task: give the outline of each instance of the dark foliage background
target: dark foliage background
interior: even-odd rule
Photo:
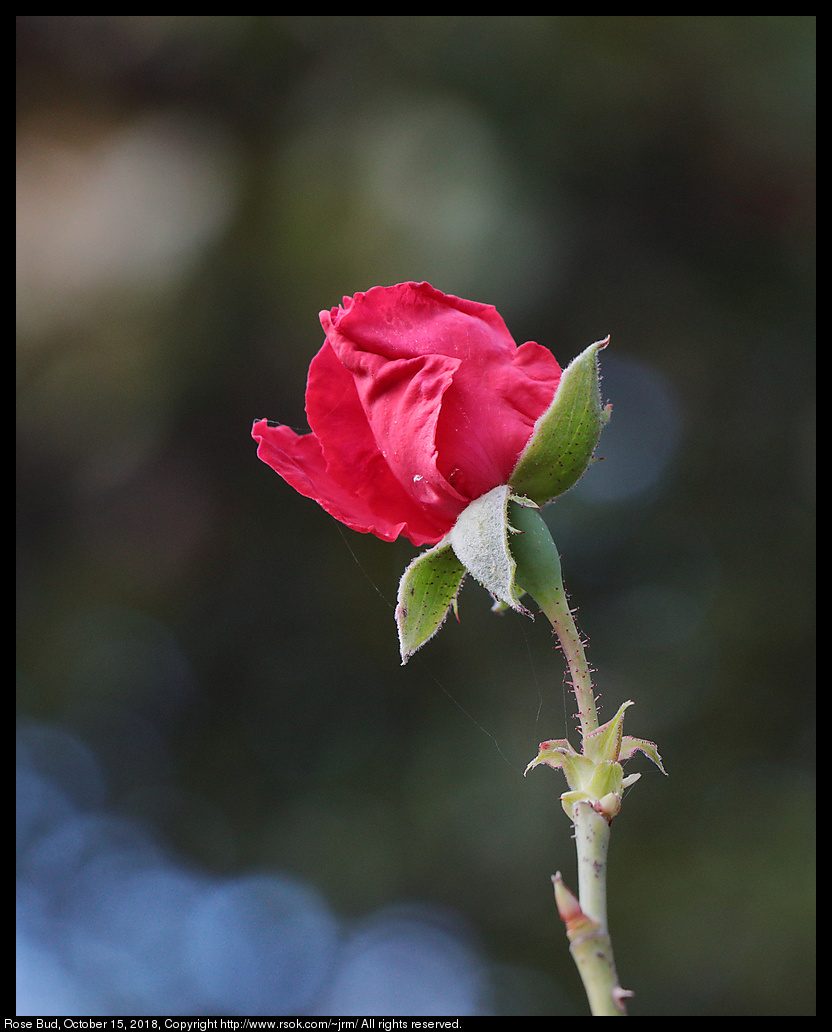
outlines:
[[[814,19],[808,16],[638,17],[23,16],[17,20],[19,673],[18,1006],[31,1012],[366,1013],[586,1013],[547,880],[558,867],[574,882],[574,853],[555,773],[521,774],[540,740],[567,733],[561,663],[543,623],[492,615],[484,591],[467,584],[456,621],[402,670],[392,613],[398,579],[415,549],[348,532],[257,461],[249,425],[262,415],[304,429],[305,370],[323,340],[316,313],[360,289],[411,279],[497,306],[517,340],[545,343],[563,363],[607,332],[603,390],[616,409],[597,466],[548,514],[608,717],[630,697],[629,732],[658,741],[670,777],[632,760],[643,776],[613,828],[610,919],[622,983],[635,990],[632,1015],[814,1014]],[[255,888],[241,924],[227,887]]]

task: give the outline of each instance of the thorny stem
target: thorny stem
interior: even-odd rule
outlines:
[[[568,665],[578,709],[582,739],[599,726],[597,709],[593,692],[592,677],[581,638],[567,600],[562,580],[548,594],[544,600],[537,596],[536,600],[552,625],[559,640]]]
[[[582,980],[593,1016],[622,1016],[627,1014],[623,1003],[629,994],[619,986],[607,920],[607,861],[610,827],[606,818],[586,802],[576,802],[572,810],[578,861],[578,880],[579,900],[576,904],[584,919],[577,930],[558,908],[566,923],[571,952]],[[568,663],[579,711],[582,739],[598,727],[598,717],[590,672],[583,645],[560,579],[543,605],[540,598],[536,599],[552,624]]]
[[[559,874],[554,879],[555,894],[560,914],[566,924],[571,952],[583,982],[593,1016],[619,1016],[625,1014],[624,1001],[628,993],[619,987],[607,922],[607,858],[610,828],[606,815],[596,811],[591,802],[577,801],[571,810],[578,856],[579,900],[565,887]],[[587,736],[598,728],[599,723],[590,670],[581,638],[568,603],[563,583],[559,553],[538,511],[527,507],[516,506],[512,511],[512,526],[523,533],[513,545],[520,581],[552,624],[567,662],[577,704],[584,749]]]
[[[629,994],[618,985],[607,921],[607,860],[610,826],[606,815],[597,811],[591,801],[576,801],[571,810],[578,855],[579,900],[566,888],[559,874],[554,878],[555,896],[560,914],[565,923],[571,951],[585,987],[593,1016],[619,1016],[625,1013],[623,1001]],[[519,532],[512,546],[517,566],[518,581],[531,596],[552,624],[567,662],[578,707],[584,755],[587,736],[599,726],[591,676],[582,641],[569,606],[563,583],[559,553],[538,510],[515,503],[511,511],[512,529]]]

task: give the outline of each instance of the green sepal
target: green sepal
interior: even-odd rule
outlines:
[[[514,532],[508,544],[515,564],[516,585],[521,596],[526,591],[543,608],[553,590],[562,589],[562,577],[560,557],[548,527],[538,507],[525,500],[512,497],[509,506],[509,519]]]
[[[524,499],[515,499],[509,485],[500,485],[470,503],[460,515],[446,539],[451,545],[459,561],[497,600],[528,616],[528,610],[519,602],[523,591],[515,582],[516,564],[509,543],[509,535],[517,532],[509,523],[508,504],[513,499],[523,505]]]
[[[548,584],[552,555],[559,571],[559,557],[534,502],[515,495],[509,485],[500,485],[470,503],[460,515],[451,531],[442,541],[413,560],[405,572],[399,586],[396,616],[403,664],[441,628],[451,606],[455,607],[457,594],[466,573],[470,573],[492,594],[500,607],[510,607],[526,615],[531,615],[520,600],[527,587],[517,582],[514,543],[520,543],[518,554],[525,565],[524,579],[537,583],[532,570]],[[537,539],[543,534],[542,546]],[[525,515],[528,508],[531,520]]]
[[[466,572],[465,568],[455,554],[447,538],[440,543],[416,557],[406,569],[399,585],[396,613],[402,665],[439,630],[452,606],[456,607],[456,598]]]
[[[608,337],[591,345],[572,361],[563,373],[552,404],[537,421],[533,434],[520,455],[509,482],[514,491],[542,505],[571,488],[581,477],[590,463],[602,429],[610,417],[611,408],[601,406],[598,353],[610,341]]]

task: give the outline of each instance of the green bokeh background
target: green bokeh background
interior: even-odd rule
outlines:
[[[670,777],[635,759],[644,775],[613,826],[609,913],[622,984],[635,990],[631,1015],[814,1014],[814,19],[810,17],[632,17],[26,16],[18,19],[18,425],[19,573],[18,716],[72,727],[106,764],[113,808],[142,817],[176,850],[209,870],[277,869],[311,881],[345,917],[408,898],[457,909],[475,930],[492,972],[495,1010],[507,1013],[586,1013],[547,879],[558,868],[574,883],[574,853],[554,771],[521,772],[542,739],[565,735],[562,663],[542,622],[495,616],[478,585],[463,588],[459,617],[402,670],[392,609],[399,577],[416,550],[347,531],[257,461],[249,425],[263,415],[303,430],[305,370],[323,340],[316,313],[360,289],[412,279],[498,307],[516,339],[549,346],[562,363],[609,332],[603,392],[615,409],[597,467],[548,513],[608,717],[629,697],[628,732],[657,741]],[[626,490],[631,455],[646,465],[643,490]]]

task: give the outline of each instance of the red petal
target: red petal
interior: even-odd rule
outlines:
[[[395,522],[372,510],[365,500],[337,483],[327,472],[319,442],[314,434],[298,435],[286,426],[270,424],[264,419],[255,422],[252,429],[252,437],[258,441],[258,457],[278,473],[301,494],[316,501],[330,514],[353,530],[373,533],[384,540],[392,541],[403,534],[416,545],[435,544],[445,533],[427,527],[423,514],[415,512],[412,525],[406,518]]]
[[[561,369],[549,351],[531,342],[518,348],[494,307],[443,294],[426,283],[405,283],[390,287],[377,287],[344,300],[343,305],[320,315],[328,339],[310,365],[306,402],[311,434],[299,436],[286,426],[271,426],[263,419],[254,424],[253,435],[259,442],[258,455],[298,490],[348,526],[392,541],[402,533],[416,545],[438,543],[470,502],[508,480],[539,416],[549,407],[560,380]]]
[[[310,366],[307,394],[307,413],[314,433],[299,436],[286,426],[270,426],[265,419],[255,423],[251,434],[259,442],[258,455],[300,493],[317,501],[328,512],[353,530],[373,533],[385,540],[393,540],[403,534],[416,545],[435,544],[446,534],[455,519],[439,522],[411,498],[394,476],[374,440],[359,400],[352,378],[335,357],[329,345],[325,344]]]
[[[346,299],[343,307],[321,313],[321,322],[339,359],[353,375],[369,423],[400,480],[428,485],[422,502],[444,509],[446,500],[471,501],[507,480],[539,417],[549,406],[559,383],[561,368],[548,350],[530,342],[518,349],[495,307],[443,294],[425,283],[408,283],[386,288],[380,286]]]

